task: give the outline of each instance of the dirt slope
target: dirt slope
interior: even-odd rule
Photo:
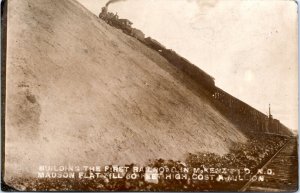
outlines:
[[[207,151],[222,154],[228,152],[232,142],[246,142],[246,137],[212,107],[204,95],[195,92],[193,83],[158,54],[146,47],[136,40],[107,25],[75,1],[67,0],[9,0],[8,26],[6,120],[6,154],[5,158],[6,178],[16,175],[36,174],[39,165],[83,165],[128,164],[133,163],[144,164],[150,159],[160,158],[178,160],[184,160],[186,154]]]

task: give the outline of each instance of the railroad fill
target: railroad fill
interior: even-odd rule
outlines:
[[[196,166],[202,162],[229,167],[231,163],[237,167],[247,165],[256,168],[278,149],[290,133],[279,121],[260,113],[216,87],[213,78],[170,49],[165,48],[152,38],[145,38],[146,43],[141,41],[142,34],[136,29],[134,34],[116,28],[106,17],[98,18],[77,2],[69,0],[10,0],[8,5],[7,64],[7,77],[5,141],[5,182],[19,190],[169,190],[190,190],[204,185],[200,182],[192,183],[185,180],[150,182],[143,180],[127,180],[121,179],[113,180],[102,177],[96,180],[50,179],[36,179],[39,166],[92,165],[155,166],[164,165],[175,166]],[[266,135],[264,140],[252,136],[251,131],[260,136]],[[203,186],[211,189],[216,182],[210,182]],[[130,21],[123,19],[120,24],[130,25]],[[245,122],[247,113],[251,115],[249,120]],[[239,111],[241,116],[232,120]],[[236,187],[243,184],[237,183]]]

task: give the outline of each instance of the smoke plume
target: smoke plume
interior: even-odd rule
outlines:
[[[127,1],[125,0],[110,0],[106,3],[106,7],[108,7],[110,4],[122,1]]]

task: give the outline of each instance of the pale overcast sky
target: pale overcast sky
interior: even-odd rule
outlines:
[[[174,50],[214,77],[218,86],[229,93],[261,111],[267,114],[268,110],[268,104],[271,103],[273,116],[295,131],[297,129],[298,115],[297,102],[298,98],[297,31],[297,4],[293,1],[260,1],[256,0],[246,1],[230,0],[226,1],[208,0],[128,0],[109,5],[109,11],[118,13],[121,18],[126,18],[134,22],[133,26],[142,30],[146,35],[155,38],[169,48]],[[107,0],[77,0],[98,16]]]

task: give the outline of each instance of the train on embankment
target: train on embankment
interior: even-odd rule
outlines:
[[[245,132],[253,132],[278,135],[290,137],[293,136],[292,132],[278,120],[273,118],[270,112],[268,116],[264,114],[238,99],[215,86],[215,82],[214,78],[172,50],[167,48],[156,40],[149,37],[146,38],[144,33],[140,30],[132,27],[132,22],[126,19],[120,19],[118,15],[110,12],[108,12],[107,6],[102,8],[99,18],[100,18],[110,25],[121,30],[126,34],[135,38],[150,48],[156,51],[177,68],[188,76],[202,88],[219,111],[231,121]]]

